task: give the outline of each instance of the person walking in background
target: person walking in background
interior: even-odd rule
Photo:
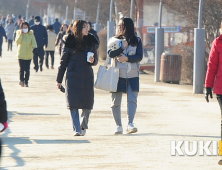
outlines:
[[[26,22],[26,19],[24,15],[21,20],[23,21],[21,22]]]
[[[48,59],[50,54],[51,58],[51,69],[54,69],[54,61],[55,45],[56,35],[53,30],[53,26],[52,25],[48,25],[47,27],[48,41],[48,46],[49,47],[45,48],[45,55],[46,53],[45,57],[46,55],[45,61],[46,67],[49,69]]]
[[[61,88],[63,78],[66,71],[67,71],[66,76],[66,89],[67,105],[70,110],[71,114],[71,119],[73,124],[74,136],[80,136],[80,135],[84,136],[88,127],[88,122],[90,113],[93,108],[94,100],[94,76],[92,66],[97,65],[98,61],[97,50],[96,45],[100,45],[98,41],[93,35],[88,32],[87,22],[83,20],[75,20],[72,32],[67,35],[65,39],[65,43],[63,48],[61,60],[59,69],[57,77],[57,85],[60,90]],[[87,52],[93,52],[94,56],[87,61]],[[79,119],[79,113],[78,109],[82,109],[81,122],[81,126]]]
[[[122,134],[123,131],[121,119],[121,105],[122,97],[123,93],[127,93],[127,105],[128,125],[126,129],[127,133],[133,133],[137,132],[137,128],[134,126],[133,121],[136,113],[137,105],[137,100],[139,89],[139,63],[142,59],[143,55],[143,48],[141,39],[135,35],[135,32],[133,20],[130,18],[121,18],[118,26],[120,31],[116,38],[121,39],[124,44],[125,49],[121,48],[116,50],[108,49],[108,54],[110,57],[115,59],[116,65],[119,69],[119,79],[117,87],[117,92],[113,92],[111,96],[112,100],[112,104],[111,108],[113,116],[115,120],[117,127],[114,133],[117,134]],[[117,55],[117,50],[119,52]]]
[[[43,67],[42,69],[44,58],[44,45],[46,49],[48,45],[48,37],[46,29],[43,25],[40,24],[40,18],[41,17],[37,16],[35,18],[35,25],[31,26],[31,30],[35,31],[34,32],[34,34],[37,44],[37,49],[35,54],[34,52],[34,60],[33,58],[34,64],[34,68],[37,73],[40,67],[40,71],[43,71]],[[38,61],[38,57],[39,59],[39,64]]]
[[[17,21],[15,23],[15,28],[18,29],[16,28],[20,29],[20,25],[22,21],[21,19],[21,15],[19,15]]]
[[[32,15],[29,21],[29,25],[31,26],[34,25],[34,16]]]
[[[70,24],[66,32],[66,34],[71,34],[69,33],[73,32],[73,24]]]
[[[55,46],[58,46],[60,57],[61,55],[61,49],[63,44],[63,40],[62,40],[64,35],[65,35],[68,28],[68,25],[64,24],[63,24],[60,29],[60,31],[57,35],[56,41],[55,42]]]
[[[21,19],[18,19],[15,25],[15,28],[13,38],[15,42],[16,34],[17,30],[21,29],[20,28],[21,23],[22,23]]]
[[[10,21],[12,18],[9,14],[8,14],[5,21],[5,25],[7,25]]]
[[[28,87],[28,83],[30,75],[30,67],[31,61],[33,57],[33,52],[36,53],[37,51],[37,44],[32,30],[30,30],[30,27],[28,23],[27,22],[23,22],[21,25],[21,29],[17,31],[16,36],[16,42],[18,45],[18,50],[17,54],[19,62],[20,70],[20,80],[19,85],[21,85],[21,87]]]
[[[1,78],[0,81],[0,132],[3,132],[8,126],[7,120],[8,118],[7,111],[7,107],[5,99],[5,97],[2,86],[1,82]],[[0,157],[1,159],[2,151],[2,143],[0,139]]]
[[[88,22],[89,31],[88,32],[92,34],[99,40],[99,38],[97,32],[98,31],[95,31],[92,27],[92,23],[90,22]]]
[[[12,19],[14,24],[15,23],[17,19],[15,15],[16,14],[12,14]]]
[[[54,24],[53,23],[53,28],[56,34],[56,36],[59,32],[61,27],[61,23],[59,22],[58,18],[56,18]]]
[[[0,57],[2,57],[2,48],[3,38],[4,36],[7,43],[7,38],[5,30],[2,26],[3,22],[2,24],[2,21],[0,21]]]
[[[8,51],[11,50],[12,52],[12,47],[14,36],[15,27],[13,23],[13,21],[14,20],[10,19],[8,24],[6,25],[5,29],[8,42]]]
[[[5,24],[6,26],[5,22],[6,20],[5,16],[2,16],[0,21],[1,21],[3,29],[4,27],[5,29]]]

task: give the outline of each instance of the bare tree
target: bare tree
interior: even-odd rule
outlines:
[[[206,32],[206,59],[207,61],[208,57],[211,46],[212,41],[219,35],[219,31],[221,22],[222,11],[221,9],[222,1],[220,0],[204,0],[203,9],[203,27],[205,28]],[[172,0],[168,1],[164,1],[165,4],[170,11],[174,13],[179,17],[180,21],[181,19],[187,21],[189,27],[193,28],[197,28],[198,20],[199,0],[185,0],[187,1],[181,0]]]

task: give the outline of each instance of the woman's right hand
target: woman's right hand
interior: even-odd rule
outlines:
[[[58,90],[59,88],[60,90],[62,83],[57,83]]]

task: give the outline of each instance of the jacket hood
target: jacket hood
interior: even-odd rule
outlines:
[[[33,30],[31,30],[26,34],[32,35],[34,33]],[[21,34],[21,30],[19,30],[15,31],[19,34]]]

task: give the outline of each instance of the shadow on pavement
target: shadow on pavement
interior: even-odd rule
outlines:
[[[60,140],[54,139],[56,140],[48,139],[30,139],[27,137],[4,137],[3,142],[4,140],[4,144],[10,147],[11,146],[22,144],[63,144],[61,143],[67,144],[84,143],[91,143],[87,140]]]
[[[165,134],[151,133],[138,133],[134,134],[127,134],[125,135],[132,136],[173,136],[188,137],[196,137],[199,138],[197,137],[202,138],[222,138],[219,136],[206,136],[194,135],[190,135],[176,134]]]
[[[25,162],[22,157],[18,157],[21,152],[22,151],[15,147],[18,145],[25,144],[63,144],[61,143],[67,144],[86,143],[90,143],[90,141],[86,140],[60,140],[54,139],[56,140],[48,139],[31,139],[28,137],[9,137],[9,133],[10,135],[12,133],[10,129],[10,122],[13,122],[10,120],[15,114],[22,115],[59,115],[57,114],[40,114],[36,113],[34,114],[22,113],[18,113],[15,111],[11,112],[8,112],[8,122],[9,126],[5,131],[3,135],[2,134],[3,140],[2,140],[4,147],[2,148],[6,147],[12,150],[12,153],[8,156],[6,157],[10,157],[14,159],[16,163],[17,164],[13,166],[1,167],[1,170],[6,170],[11,167],[21,167],[25,165]],[[4,153],[4,150],[3,151]]]
[[[10,111],[12,112],[8,112],[8,118],[11,118],[13,114],[21,115],[24,116],[22,115],[30,116],[35,115],[35,116],[37,115],[42,116],[40,115],[45,116],[49,115],[47,116],[56,115],[60,115],[58,114],[53,114],[47,113],[49,114],[41,113],[22,113],[15,111]]]

